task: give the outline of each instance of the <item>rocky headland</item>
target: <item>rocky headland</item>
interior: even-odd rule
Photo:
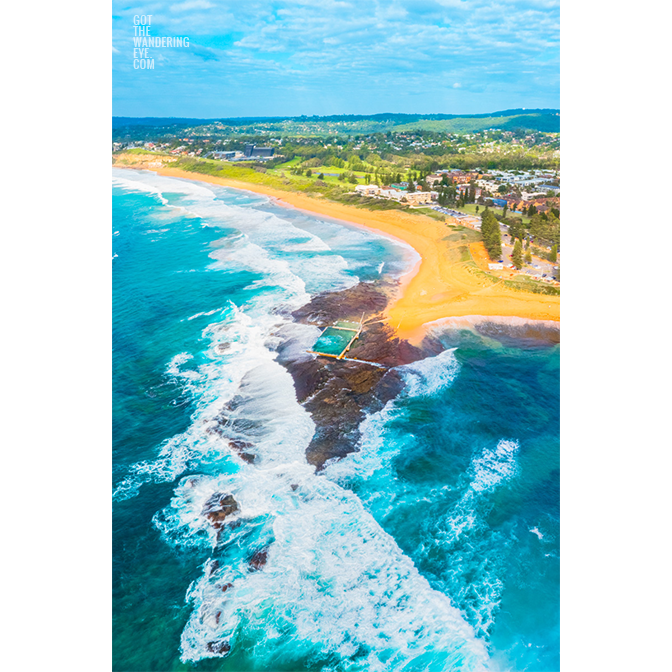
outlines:
[[[359,427],[366,413],[378,410],[401,391],[403,382],[394,367],[413,362],[437,353],[442,349],[437,344],[426,340],[421,347],[416,347],[397,337],[393,329],[381,318],[395,287],[392,283],[374,283],[361,283],[347,290],[320,294],[292,314],[296,321],[324,328],[338,320],[350,320],[358,322],[364,313],[366,326],[343,360],[321,356],[293,358],[280,348],[278,361],[286,367],[293,377],[298,401],[309,411],[316,426],[315,434],[306,452],[308,462],[321,469],[327,460],[345,455],[355,450],[360,436]]]

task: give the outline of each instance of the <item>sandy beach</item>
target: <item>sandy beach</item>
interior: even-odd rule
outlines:
[[[404,242],[417,251],[422,260],[403,278],[399,296],[387,306],[386,317],[399,336],[418,343],[426,333],[427,323],[452,317],[477,316],[494,316],[560,322],[560,297],[543,295],[510,289],[501,282],[493,283],[461,259],[465,243],[447,239],[451,231],[444,223],[426,216],[412,215],[399,210],[371,211],[308,196],[297,192],[283,191],[260,185],[189,172],[163,165],[156,161],[145,163],[140,155],[133,165],[116,163],[115,167],[128,167],[151,170],[161,175],[210,183],[264,194],[277,200],[278,204],[284,205],[358,225]],[[481,243],[471,243],[469,247],[473,258],[484,258],[485,251]]]

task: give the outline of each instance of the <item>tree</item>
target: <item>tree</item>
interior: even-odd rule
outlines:
[[[410,178],[409,177],[407,191],[410,193],[415,192],[415,186],[412,179]]]
[[[311,177],[312,175],[312,170],[309,168],[306,172],[306,177]]]
[[[533,203],[531,206],[530,204],[528,211],[528,215],[531,217],[536,214],[537,214],[537,209],[535,205]]]
[[[367,184],[367,185],[371,183],[371,177],[369,173],[365,174],[365,184]]]
[[[513,239],[517,238],[522,239],[525,234],[525,230],[521,220],[515,217],[509,225],[509,231],[512,238]]]
[[[499,223],[492,212],[486,206],[481,219],[481,232],[483,241],[487,251],[491,259],[497,259],[501,257],[501,236],[499,227]]]
[[[322,173],[321,172],[318,176],[319,181],[320,180],[324,180],[325,178],[324,174]]]
[[[557,244],[551,247],[551,251],[549,256],[549,260],[554,264],[557,260]]]
[[[523,262],[522,247],[521,243],[519,239],[517,239],[514,245],[512,255],[512,261],[516,269],[522,268]]]
[[[532,257],[531,252],[528,248],[527,250],[524,257],[525,261],[527,264],[531,264],[532,262]]]
[[[479,207],[477,204],[475,209],[476,213],[478,213],[480,208]]]
[[[505,218],[507,213],[508,207],[508,203],[505,203],[503,207],[503,215]]]

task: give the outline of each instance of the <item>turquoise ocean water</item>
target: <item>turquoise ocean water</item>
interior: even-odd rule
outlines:
[[[548,672],[559,669],[559,345],[498,330],[446,329],[436,334],[446,349],[438,355],[400,368],[406,385],[398,397],[365,419],[358,451],[316,473],[303,457],[315,425],[295,399],[292,377],[275,359],[278,347],[306,350],[320,330],[293,322],[290,313],[320,291],[333,291],[388,275],[395,278],[415,262],[412,250],[356,228],[276,206],[263,196],[136,171],[113,171],[113,438],[113,669],[117,671],[172,670],[499,670]],[[239,505],[236,521],[218,540],[200,512],[213,493],[232,494]],[[259,458],[251,465],[229,447],[232,439],[254,442]],[[266,547],[268,561],[258,572],[249,568],[249,557]],[[214,421],[233,398],[236,402],[224,423]]]

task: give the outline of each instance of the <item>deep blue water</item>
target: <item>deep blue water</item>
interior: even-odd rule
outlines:
[[[547,672],[559,669],[559,345],[510,334],[447,329],[438,334],[446,349],[440,355],[401,368],[407,386],[399,396],[363,422],[360,451],[330,464],[318,476],[303,457],[314,427],[309,415],[296,401],[291,377],[274,359],[279,345],[305,352],[320,331],[293,322],[289,313],[319,291],[335,290],[404,270],[414,261],[410,251],[358,229],[279,207],[256,195],[139,172],[117,170],[113,186],[114,358],[113,388],[114,586],[113,644],[114,670],[524,670]],[[234,495],[241,525],[226,530],[218,541],[201,511],[214,492]],[[230,447],[232,438],[252,443],[258,459],[249,465]],[[267,562],[260,571],[251,571],[247,560],[259,549],[267,549]],[[212,431],[221,412],[227,415],[224,433]],[[232,647],[226,657],[216,652],[223,640]]]

